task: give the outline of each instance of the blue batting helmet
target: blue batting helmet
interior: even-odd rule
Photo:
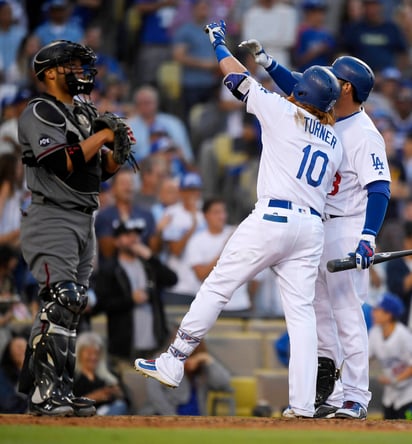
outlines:
[[[375,77],[371,68],[364,62],[356,57],[348,56],[341,56],[333,62],[331,69],[337,78],[349,82],[355,90],[355,97],[360,102],[364,102],[368,97],[374,85]]]
[[[327,112],[333,107],[340,94],[340,86],[337,79],[328,68],[316,65],[314,65],[304,71],[303,74],[294,72],[292,72],[293,77],[297,80],[297,82],[293,90],[293,96],[299,103],[311,105],[322,111]]]

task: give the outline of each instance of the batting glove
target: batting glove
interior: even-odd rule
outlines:
[[[271,56],[266,53],[261,44],[258,40],[254,39],[243,41],[237,46],[248,49],[255,58],[255,62],[265,68],[267,68],[272,64],[273,60]]]
[[[376,245],[375,244],[375,236],[363,234],[360,239],[359,243],[355,252],[356,262],[356,268],[359,270],[367,269],[373,264]]]
[[[212,44],[215,50],[217,46],[222,45],[226,46],[225,38],[226,30],[226,25],[224,21],[220,19],[220,23],[218,25],[215,21],[210,24],[205,26],[204,29],[205,32],[208,33],[210,41]]]

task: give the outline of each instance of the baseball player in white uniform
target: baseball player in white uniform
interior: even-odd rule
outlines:
[[[343,56],[335,60],[330,69],[340,81],[342,89],[341,95],[335,106],[336,123],[335,128],[344,148],[343,160],[334,180],[333,188],[327,197],[324,216],[325,243],[316,284],[315,308],[317,321],[319,357],[328,357],[338,366],[344,365],[341,377],[342,385],[338,383],[326,402],[318,405],[315,417],[331,417],[365,419],[371,395],[369,389],[368,333],[361,305],[366,300],[369,282],[369,273],[361,270],[367,269],[373,262],[375,239],[383,223],[390,194],[390,173],[386,156],[384,140],[361,105],[367,98],[374,85],[374,74],[368,65],[355,57]],[[282,90],[288,94],[296,83],[295,75],[268,56],[258,41],[252,40],[240,44],[255,53],[257,62],[263,66]],[[344,257],[354,250],[357,262],[357,269],[331,274],[326,269],[327,260]]]
[[[339,81],[328,69],[316,66],[309,69],[300,77],[290,98],[286,99],[265,89],[249,75],[246,68],[229,52],[224,41],[225,27],[223,21],[219,24],[213,23],[206,27],[227,86],[237,98],[245,102],[248,112],[256,115],[262,127],[262,151],[257,181],[257,200],[254,210],[238,227],[227,243],[214,269],[205,280],[182,321],[175,339],[166,352],[154,360],[135,359],[136,370],[172,387],[178,386],[183,376],[185,361],[214,324],[221,311],[236,289],[268,266],[276,272],[291,343],[291,352],[289,378],[289,407],[283,412],[286,417],[313,417],[316,388],[317,362],[317,345],[316,322],[313,305],[315,282],[323,244],[323,224],[320,216],[324,211],[325,200],[342,157],[342,146],[331,125],[334,121],[331,110],[340,93]]]

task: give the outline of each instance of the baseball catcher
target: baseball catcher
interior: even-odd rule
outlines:
[[[134,136],[130,128],[122,118],[111,112],[106,112],[103,114],[98,116],[93,120],[92,129],[92,134],[107,128],[113,131],[114,135],[114,139],[113,142],[106,143],[105,146],[109,148],[113,151],[113,159],[117,164],[122,165],[127,161],[132,165],[135,170],[139,168],[137,163],[132,155],[131,146],[136,143]]]

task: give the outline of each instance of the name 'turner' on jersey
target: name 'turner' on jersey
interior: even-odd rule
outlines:
[[[334,149],[336,144],[337,140],[333,133],[328,130],[327,127],[322,124],[317,120],[313,119],[309,117],[304,117],[305,123],[305,132],[309,132],[311,134],[319,138],[330,145]]]

